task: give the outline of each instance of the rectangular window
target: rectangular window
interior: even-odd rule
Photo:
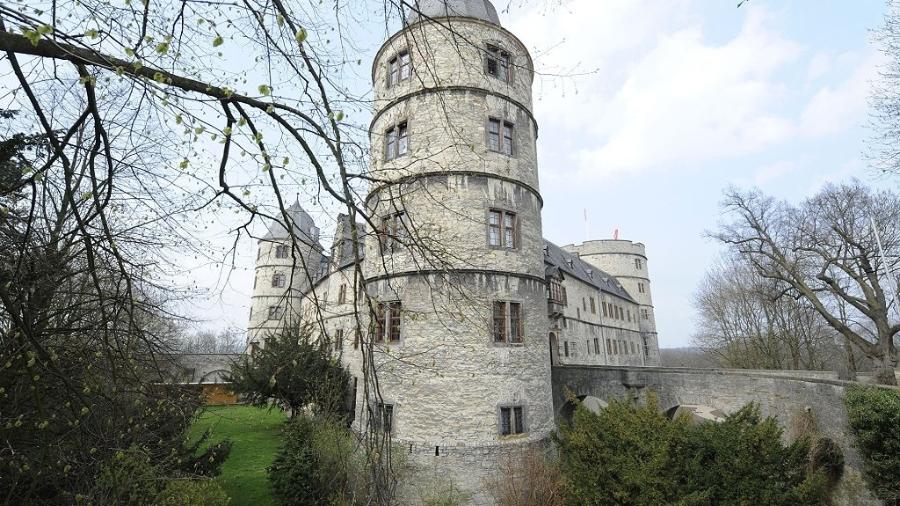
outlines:
[[[639,270],[642,269],[642,260],[640,259],[634,259],[635,269]]]
[[[391,160],[400,156],[405,155],[408,151],[409,146],[408,129],[407,122],[404,121],[387,130],[385,136],[385,156],[386,160]]]
[[[587,355],[590,355],[591,353],[590,341],[588,340],[586,340],[586,351]]]
[[[509,82],[510,78],[510,57],[509,53],[493,45],[488,45],[486,53],[486,73],[504,82]]]
[[[642,308],[641,311],[641,315],[644,320],[649,320],[649,310],[645,308]]]
[[[632,354],[636,354],[636,348],[634,342],[632,341],[633,342],[629,342],[630,348]]]
[[[581,308],[576,307],[576,318],[579,319],[581,318],[581,313],[580,315]]]
[[[522,316],[521,303],[515,302],[495,301],[493,304],[493,334],[494,342],[503,343],[519,343],[523,342],[523,320]]]
[[[334,351],[337,352],[341,351],[343,348],[343,336],[344,332],[343,329],[338,329],[335,331],[334,346]]]
[[[276,258],[288,258],[289,254],[289,247],[286,245],[277,245],[275,249],[275,254]]]
[[[609,316],[608,311],[607,304],[605,301],[601,301],[602,310],[604,318]]]
[[[590,297],[590,304],[591,312],[592,314],[596,314],[596,310],[595,299],[592,297]]]
[[[630,310],[631,309],[627,310],[627,320],[628,322],[632,322],[632,316]]]
[[[614,355],[618,355],[619,353],[618,340],[614,340],[613,343],[613,353]]]
[[[381,228],[379,232],[379,240],[382,252],[391,253],[398,250],[406,242],[407,234],[406,220],[404,212],[399,212],[388,215],[382,218]]]
[[[354,349],[359,349],[360,344],[361,340],[361,332],[358,328],[354,333],[354,337],[353,346]]]
[[[377,304],[374,320],[375,325],[375,342],[384,342],[386,338],[391,342],[399,342],[401,337],[401,304],[398,300],[391,302],[382,302]]]
[[[638,284],[638,289],[639,293],[645,293],[645,291],[644,284],[640,282]]]
[[[505,121],[495,118],[489,118],[488,125],[488,149],[492,151],[502,153],[511,156],[514,154],[514,126],[511,122]]]
[[[279,306],[268,306],[268,319],[273,320],[281,318],[283,313],[283,309]]]
[[[520,434],[525,432],[524,413],[523,407],[519,406],[512,406],[508,407],[500,407],[500,418],[499,429],[501,435],[507,435]]]
[[[272,287],[283,288],[285,285],[286,278],[284,274],[280,272],[275,272],[273,275],[271,285]]]
[[[393,411],[394,407],[392,404],[380,403],[376,403],[373,410],[374,419],[374,424],[377,430],[384,432],[391,432],[393,427]]]
[[[411,61],[409,52],[405,50],[400,52],[388,61],[387,68],[387,86],[389,87],[397,84],[403,80],[409,79],[411,75]]]
[[[564,341],[564,355],[565,357],[569,357],[570,355],[569,349],[569,345],[568,341]]]
[[[596,354],[600,354],[600,346],[598,337],[593,339],[594,349],[594,353]]]
[[[518,232],[517,227],[518,225],[517,214],[507,211],[491,209],[488,214],[488,242],[490,246],[512,249],[518,247]]]
[[[607,356],[608,355],[612,355],[612,344],[610,339],[606,339]]]
[[[338,304],[342,304],[346,302],[346,296],[347,288],[346,284],[341,284],[339,288],[338,300]]]

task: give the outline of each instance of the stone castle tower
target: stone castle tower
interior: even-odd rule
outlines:
[[[565,250],[576,254],[582,259],[616,278],[638,305],[640,329],[643,344],[647,352],[648,364],[660,364],[658,341],[647,256],[644,244],[627,240],[609,239],[607,240],[590,240],[583,243],[563,246]]]
[[[392,416],[392,439],[408,449],[413,460],[440,469],[441,478],[469,490],[481,490],[482,466],[495,466],[502,455],[547,438],[554,426],[551,402],[547,309],[536,151],[537,124],[531,112],[533,69],[526,47],[500,24],[496,11],[488,0],[419,1],[419,12],[411,13],[404,28],[384,42],[373,63],[376,110],[370,131],[373,154],[372,176],[385,182],[372,186],[366,202],[371,216],[378,217],[382,229],[366,243],[365,268],[368,295],[379,302],[377,344],[383,343],[387,353],[377,357],[383,403]]]
[[[299,201],[286,208],[287,220],[293,224],[297,242],[293,240],[287,228],[281,222],[273,222],[264,236],[259,240],[248,330],[250,348],[260,345],[267,334],[281,327],[298,308],[301,295],[309,291],[314,276],[319,270],[323,260],[322,247],[319,243],[319,231],[310,215],[301,208]]]

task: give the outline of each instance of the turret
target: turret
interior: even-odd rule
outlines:
[[[319,230],[311,216],[302,209],[298,201],[286,209],[287,218],[293,227],[293,235],[285,226],[284,217],[279,215],[280,219],[269,224],[267,233],[259,239],[248,329],[251,350],[256,346],[263,346],[266,335],[281,328],[293,319],[299,306],[299,296],[307,292],[313,281],[321,274],[323,257],[319,237]]]
[[[610,239],[612,240],[590,240],[583,243],[563,246],[565,250],[579,255],[582,259],[615,277],[639,305],[639,316],[640,328],[645,348],[646,365],[660,365],[657,331],[652,298],[648,261],[644,245],[627,240]]]
[[[537,124],[531,110],[532,61],[524,45],[513,34],[501,27],[494,7],[486,0],[421,1],[405,27],[382,45],[373,64],[376,111],[370,129],[373,177],[385,182],[372,186],[365,204],[380,230],[367,239],[364,268],[368,294],[377,302],[377,322],[371,338],[383,353],[374,353],[383,403],[372,410],[382,415],[374,423],[386,429],[420,469],[438,468],[442,478],[478,495],[483,488],[481,479],[498,466],[504,455],[546,440],[553,428],[548,351],[548,328],[536,152]],[[477,461],[480,472],[467,463]]]

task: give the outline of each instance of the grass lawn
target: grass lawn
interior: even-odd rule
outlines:
[[[229,438],[233,444],[230,455],[223,465],[218,481],[232,499],[231,504],[236,506],[251,505],[274,505],[266,475],[266,467],[271,464],[279,445],[279,439],[281,427],[286,418],[279,410],[268,411],[259,407],[237,406],[212,406],[207,409],[191,428],[189,433],[192,438],[199,437],[205,429],[210,429],[211,434],[208,441],[214,442]]]

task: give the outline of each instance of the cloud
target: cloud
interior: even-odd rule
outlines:
[[[814,138],[838,133],[849,127],[856,127],[862,122],[866,111],[871,82],[882,59],[879,53],[873,51],[866,57],[859,61],[846,80],[833,86],[827,85],[821,88],[806,105],[800,117],[800,135]]]
[[[740,12],[744,16],[731,35],[713,40],[703,23],[703,5],[692,2],[631,2],[574,0],[566,5],[569,11],[548,16],[531,10],[513,21],[510,28],[534,47],[539,70],[550,62],[559,72],[550,72],[536,80],[536,114],[542,129],[541,157],[552,162],[550,172],[541,177],[568,177],[576,175],[588,181],[663,170],[717,166],[713,163],[750,155],[800,139],[817,138],[857,126],[864,111],[869,78],[874,70],[874,58],[857,59],[849,72],[845,55],[813,54],[800,44],[775,30],[774,14],[760,6]],[[555,78],[551,75],[577,69],[597,71],[587,77]],[[834,81],[848,75],[842,83]]]

